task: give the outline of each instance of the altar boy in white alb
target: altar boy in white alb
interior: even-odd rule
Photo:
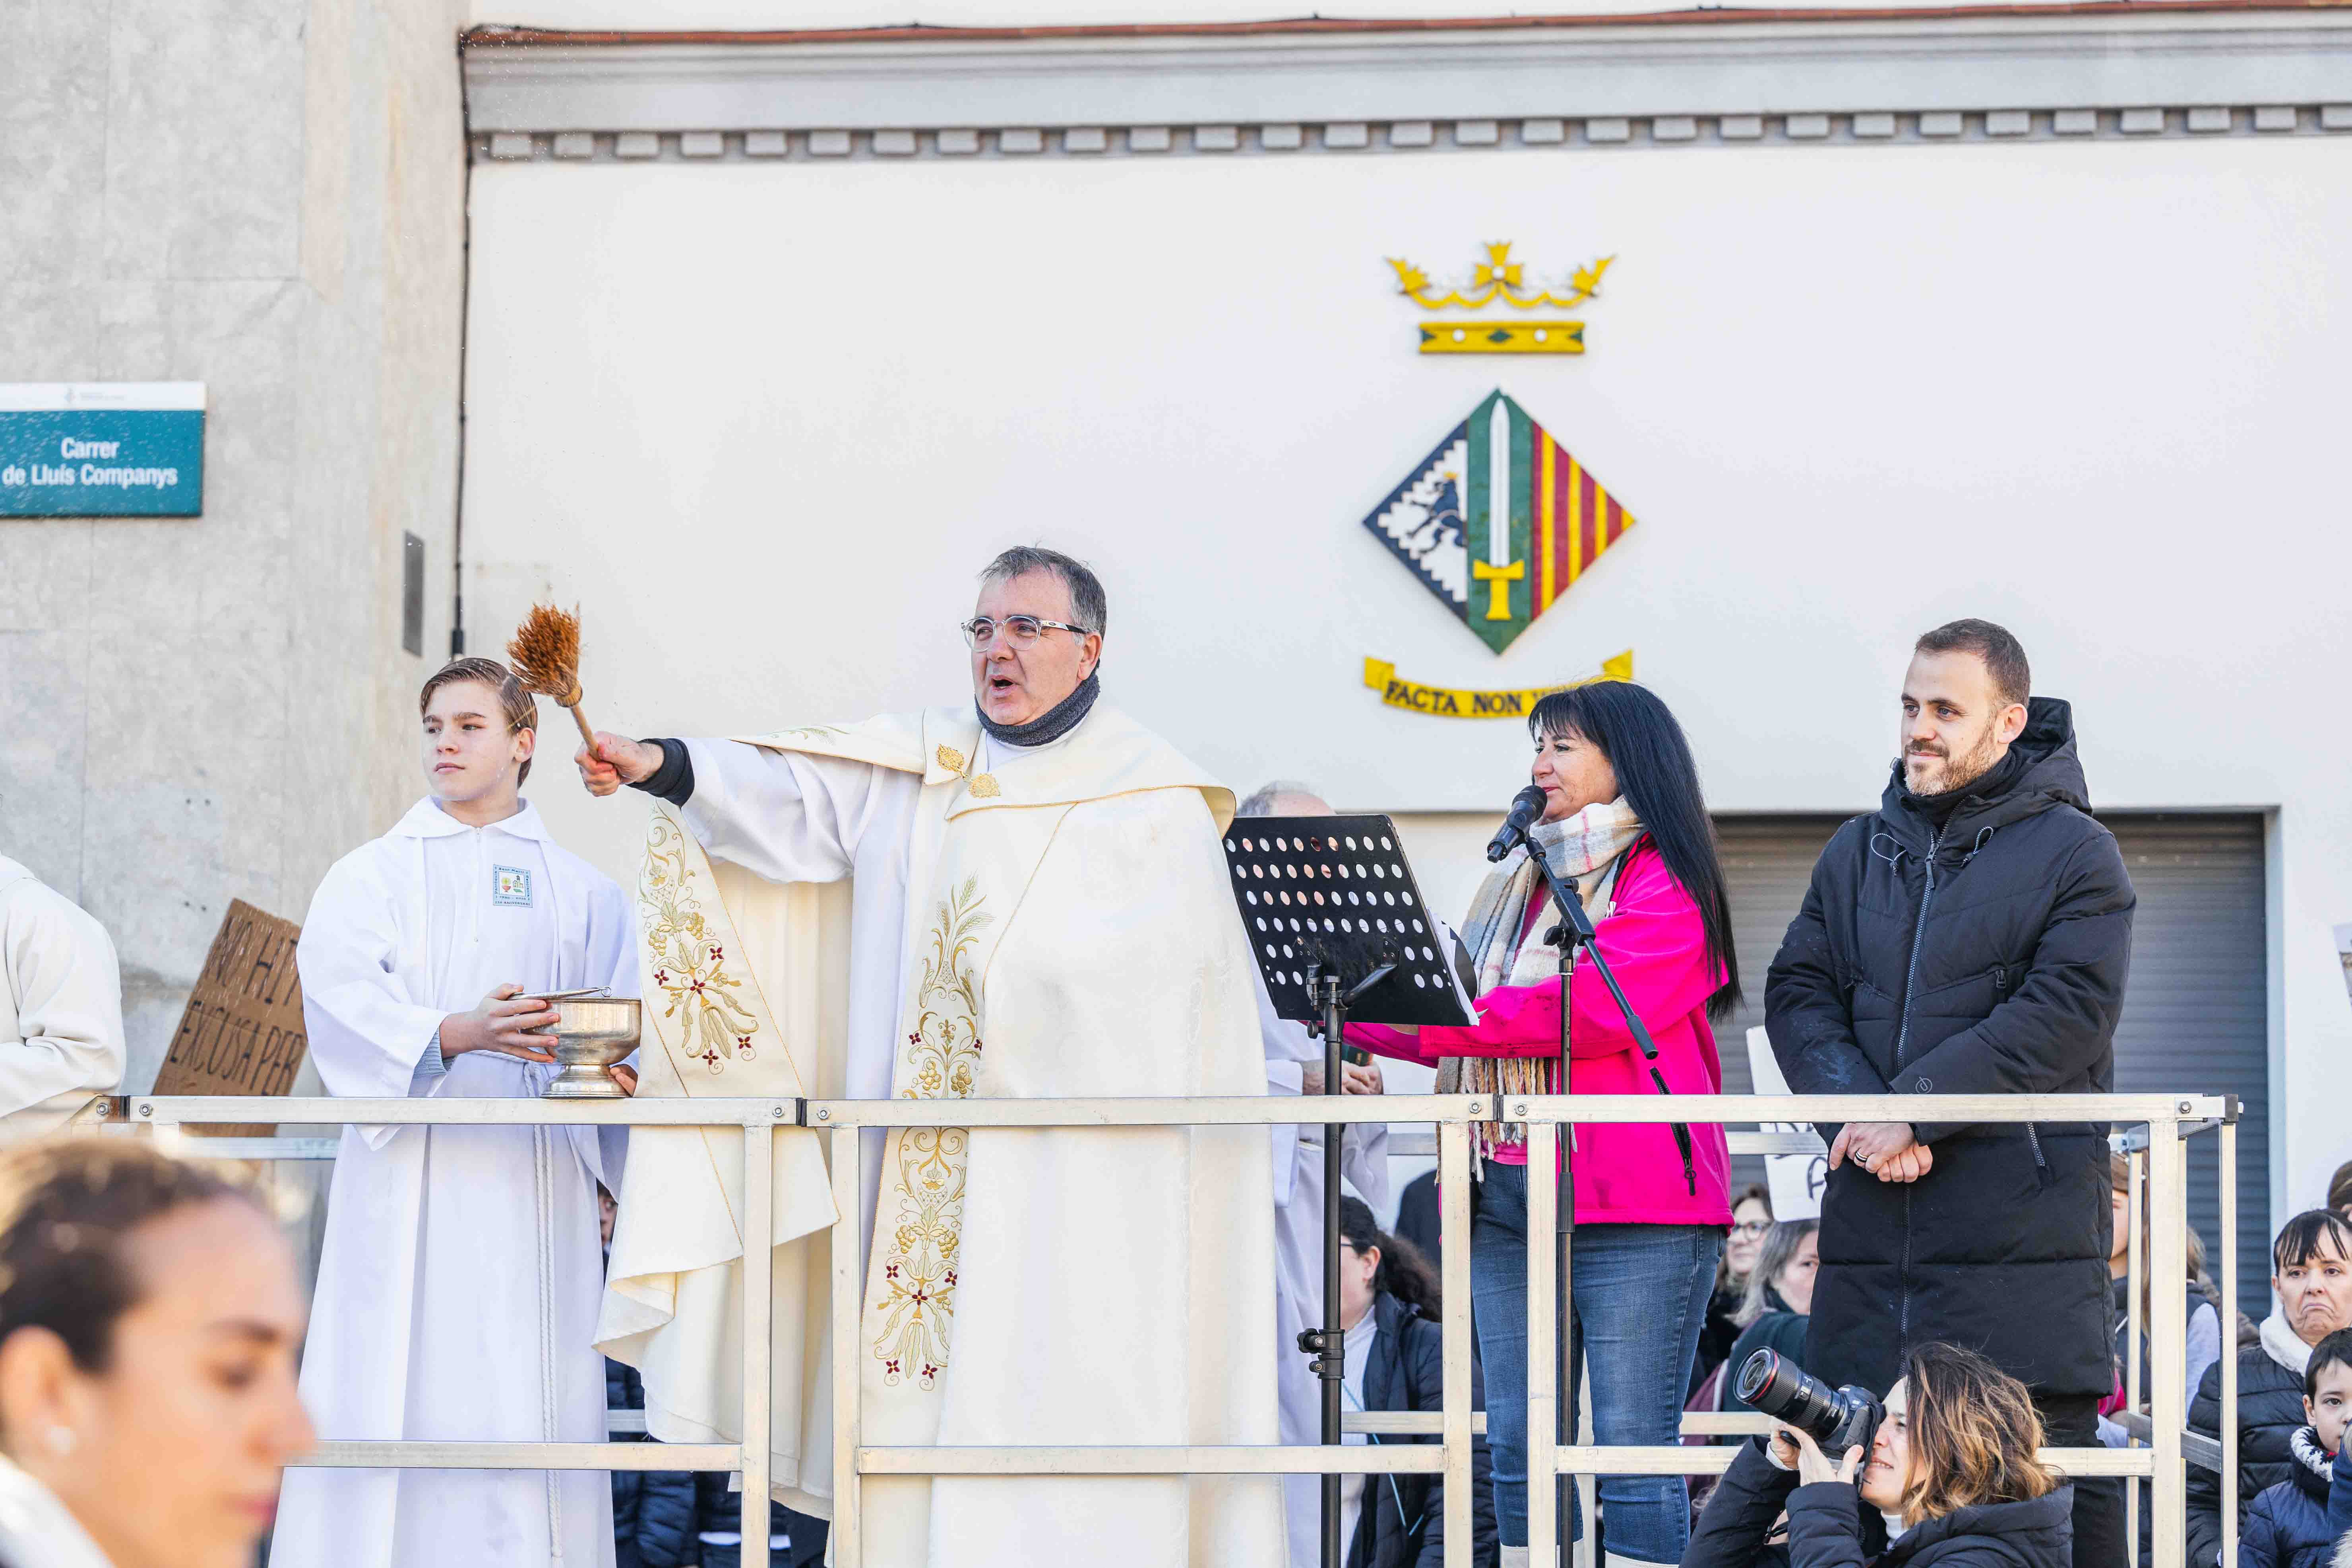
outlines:
[[[1020,548],[990,565],[969,623],[975,703],[735,742],[599,740],[577,760],[593,792],[632,784],[657,796],[638,905],[646,947],[646,1093],[932,1099],[1238,1095],[1265,1092],[1250,963],[1218,843],[1233,797],[1133,720],[1096,700],[1106,601],[1093,573],[1060,553]],[[1213,1445],[1275,1441],[1270,1147],[1263,1128],[982,1129],[870,1132],[861,1174],[865,1303],[851,1343],[827,1340],[824,1265],[834,1212],[816,1133],[783,1133],[770,1267],[776,1303],[774,1496],[836,1521],[829,1394],[833,1356],[856,1357],[862,1445]],[[1274,1479],[865,1477],[856,1523],[867,1568],[978,1568],[1064,1563],[1164,1568],[1279,1563],[1284,1553],[1280,1499]],[[738,1440],[737,1139],[663,1130],[633,1147],[600,1342],[646,1373],[649,1431],[661,1439]],[[812,885],[851,879],[843,1005],[824,1005],[825,903]]]
[[[427,795],[386,835],[338,861],[315,893],[298,949],[310,1054],[331,1095],[378,1098],[535,1097],[556,1069],[541,1038],[521,1032],[554,1020],[545,994],[596,985],[635,995],[637,974],[631,903],[613,882],[557,845],[519,791],[535,745],[536,705],[501,664],[474,658],[452,662],[426,682],[420,699]],[[591,1345],[603,1278],[596,1184],[619,1186],[623,1128],[347,1126],[337,1155],[301,1390],[322,1439],[604,1441],[604,1363]],[[270,1558],[276,1568],[608,1568],[615,1559],[608,1483],[601,1472],[296,1469],[289,1470]]]

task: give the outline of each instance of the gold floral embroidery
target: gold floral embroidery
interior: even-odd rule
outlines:
[[[649,825],[645,865],[637,894],[654,985],[668,999],[662,1016],[680,1021],[679,1055],[702,1061],[711,1074],[720,1073],[730,1057],[749,1061],[758,1055],[752,1042],[759,1027],[747,1005],[734,994],[743,981],[728,972],[724,945],[714,940],[697,892],[682,832],[672,818],[656,811]]]
[[[883,1363],[886,1385],[911,1379],[930,1389],[948,1363],[969,1144],[965,1129],[904,1129],[898,1137],[896,1187],[897,1213],[884,1265],[873,1355]],[[971,951],[993,916],[984,910],[975,879],[969,878],[938,906],[915,1001],[915,1019],[901,1057],[909,1069],[902,1099],[971,1098],[984,1046],[978,1034],[979,999]]]
[[[959,749],[946,745],[936,747],[935,756],[940,767],[964,780],[971,796],[975,799],[996,798],[1002,795],[1001,786],[992,774],[984,773],[975,773],[970,771],[971,763]]]

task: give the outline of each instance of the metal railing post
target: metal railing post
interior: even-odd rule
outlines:
[[[2142,1374],[2144,1325],[2142,1305],[2146,1274],[2146,1228],[2141,1219],[2147,1209],[2144,1155],[2137,1150],[2126,1154],[2128,1175],[2126,1229],[2128,1238],[2126,1362],[2126,1409],[2139,1411],[2144,1393]],[[2137,1561],[2142,1488],[2137,1478],[2126,1479],[2126,1538],[2132,1560]],[[2137,1437],[2127,1440],[2127,1447],[2139,1447]]]
[[[2239,1550],[2238,1364],[2236,1347],[2237,1215],[2236,1128],[2234,1115],[2224,1118],[2219,1128],[2219,1198],[2221,1226],[2220,1329],[2221,1332],[2219,1436],[2221,1447],[2221,1568],[2237,1568]]]
[[[861,1444],[859,1321],[862,1310],[861,1246],[861,1132],[856,1127],[835,1127],[829,1135],[830,1173],[836,1219],[829,1234],[833,1433],[833,1515],[829,1542],[830,1561],[838,1568],[862,1568],[862,1486],[857,1457]]]
[[[1473,1357],[1469,1264],[1471,1214],[1467,1124],[1458,1121],[1439,1123],[1439,1188],[1442,1209],[1440,1235],[1443,1445],[1444,1451],[1444,1568],[1471,1568],[1474,1531],[1473,1460]]]
[[[741,1294],[743,1333],[741,1544],[741,1568],[769,1568],[772,1369],[773,1172],[776,1121],[747,1120],[743,1127],[743,1213]]]
[[[1557,1330],[1564,1280],[1557,1265],[1565,1253],[1557,1233],[1558,1198],[1555,1178],[1559,1155],[1559,1123],[1547,1121],[1527,1123],[1527,1328],[1528,1333],[1527,1479],[1529,1559],[1532,1563],[1553,1564],[1558,1561],[1558,1500],[1559,1482],[1556,1435],[1560,1415],[1556,1391],[1558,1361],[1569,1349],[1559,1343]]]
[[[2184,1152],[2177,1117],[2150,1118],[2148,1147],[2150,1197],[2149,1278],[2168,1282],[2165,1290],[2152,1290],[2149,1348],[2154,1470],[2150,1490],[2152,1561],[2156,1568],[2180,1568],[2185,1559],[2185,1475],[2183,1460],[2186,1282]]]

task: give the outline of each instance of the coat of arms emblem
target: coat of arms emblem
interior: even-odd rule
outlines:
[[[1499,389],[1482,401],[1363,521],[1451,613],[1499,655],[1620,539],[1635,520],[1578,459]]]

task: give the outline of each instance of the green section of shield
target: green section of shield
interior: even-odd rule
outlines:
[[[1534,426],[1524,411],[1498,389],[1477,406],[1468,418],[1469,461],[1466,491],[1466,543],[1471,568],[1465,625],[1496,652],[1502,653],[1531,623],[1534,565],[1530,546]],[[1489,581],[1477,576],[1477,566],[1489,563],[1494,527],[1508,530],[1509,549],[1507,561],[1520,565],[1520,576],[1507,585],[1507,620],[1488,619],[1493,590]],[[1494,412],[1498,404],[1507,416],[1508,479],[1499,498],[1493,494]]]

